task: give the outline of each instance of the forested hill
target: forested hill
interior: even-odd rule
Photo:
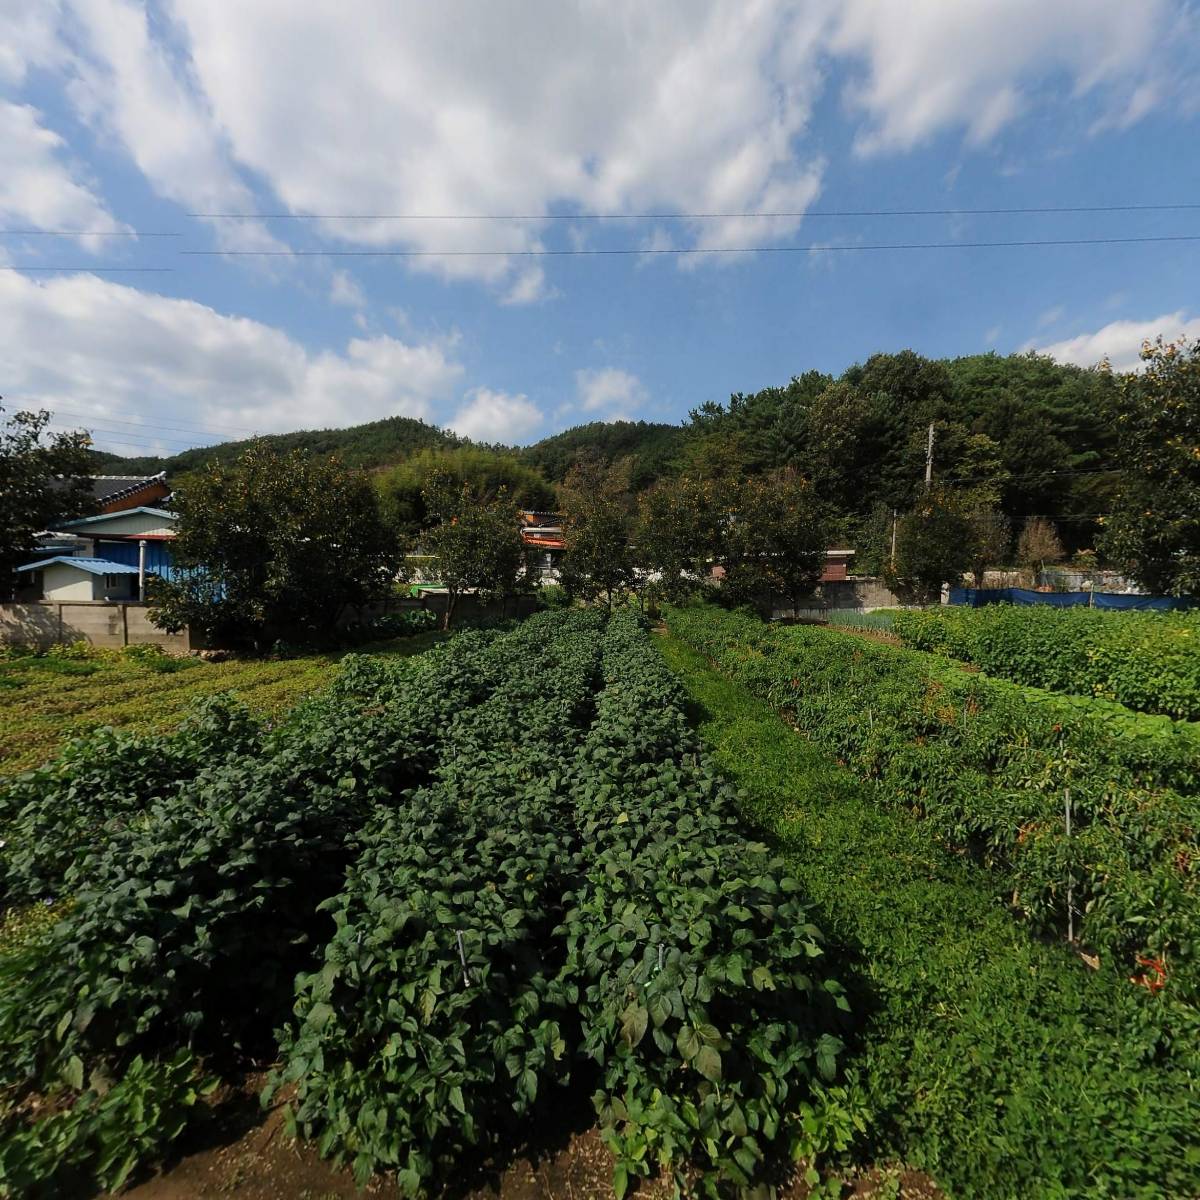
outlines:
[[[999,508],[1016,525],[1034,514],[1053,520],[1070,546],[1088,545],[1097,528],[1096,515],[1107,512],[1117,477],[1112,470],[1116,434],[1108,414],[1115,381],[1108,372],[1061,365],[1034,354],[1002,356],[991,354],[936,360],[905,352],[875,355],[835,377],[811,370],[779,386],[700,405],[683,425],[625,421],[591,423],[571,428],[523,449],[479,445],[469,460],[477,466],[487,454],[504,457],[509,487],[545,500],[532,473],[551,484],[560,482],[580,455],[591,450],[607,460],[631,458],[636,491],[681,469],[755,473],[790,466],[813,481],[816,492],[848,518],[848,530],[890,520],[891,510],[908,511],[922,492],[928,425],[935,425],[933,481],[943,489],[980,491],[979,502]],[[299,446],[320,453],[338,452],[348,464],[368,468],[391,467],[469,444],[451,433],[410,418],[396,417],[346,429],[302,432],[267,437],[268,444],[284,450]],[[165,470],[171,475],[235,457],[248,443],[233,442],[189,451],[166,459],[99,458],[99,470],[128,472]],[[453,466],[456,476],[469,464],[465,458]],[[531,475],[517,480],[517,467]]]
[[[1109,413],[1115,378],[1106,371],[1064,366],[1037,355],[980,355],[936,361],[906,351],[876,355],[835,377],[811,371],[785,384],[748,395],[736,394],[725,404],[706,403],[693,413],[691,458],[702,439],[714,443],[709,455],[734,469],[752,473],[788,466],[811,479],[818,494],[857,521],[890,520],[890,510],[909,511],[923,491],[928,428],[934,426],[933,481],[939,487],[960,493],[971,490],[1015,521],[1038,514],[1055,522],[1071,545],[1087,544],[1096,530],[1096,516],[1106,512],[1118,477],[1113,469],[1116,433]]]
[[[424,449],[454,447],[464,441],[455,435],[417,419],[399,416],[341,429],[311,430],[263,436],[260,441],[281,452],[300,448],[322,455],[337,453],[347,465],[369,469],[399,462]],[[231,462],[253,442],[247,439],[187,450],[173,456],[128,458],[110,454],[97,454],[97,471],[126,474],[166,472],[171,476],[199,468],[210,462]]]
[[[632,485],[639,490],[674,469],[687,435],[686,427],[667,424],[638,421],[591,422],[574,427],[540,441],[521,452],[524,460],[541,471],[551,481],[560,483],[582,452],[596,452],[609,461],[624,458],[632,458]]]

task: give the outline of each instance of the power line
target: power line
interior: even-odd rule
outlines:
[[[667,255],[682,256],[699,256],[711,254],[808,253],[820,252],[1050,247],[1159,243],[1200,243],[1200,234],[1064,239],[1033,239],[1009,241],[980,241],[908,243],[812,244],[789,246],[769,245],[765,246],[694,248],[618,248],[475,250],[183,250],[177,252],[184,256],[318,257],[385,257],[408,258],[449,257],[562,257]]]
[[[1023,215],[1078,214],[1155,211],[1191,211],[1200,209],[1200,203],[1169,203],[1165,204],[1141,204],[975,208],[881,209],[842,210],[818,209],[795,212],[770,212],[762,211],[685,213],[671,212],[615,213],[474,213],[356,213],[187,213],[189,218],[214,220],[432,220],[486,221],[599,220],[698,220],[903,217],[924,216]]]
[[[175,267],[114,267],[83,265],[79,266],[58,266],[24,265],[20,264],[10,265],[0,265],[0,270],[28,272],[53,272],[57,271],[83,273],[170,273],[175,271]]]
[[[944,485],[955,486],[962,484],[976,482],[994,482],[999,486],[1004,486],[1010,483],[1023,480],[1052,478],[1096,474],[1112,474],[1124,469],[1116,466],[1068,470],[1050,469],[1043,471],[1008,475],[998,480],[995,475],[983,475],[972,477],[958,477],[940,480]]]
[[[165,430],[189,434],[218,434],[241,433],[251,437],[256,436],[259,431],[237,427],[201,427],[183,426],[166,422],[157,422],[137,419],[131,420],[122,419],[122,415],[90,414],[54,407],[54,414],[71,417],[86,421],[98,421],[110,424],[125,425],[140,429],[150,429]],[[123,414],[127,416],[137,416],[137,414]]]
[[[47,237],[108,237],[159,238],[178,238],[184,235],[178,232],[150,232],[131,230],[26,230],[0,229],[0,236]]]

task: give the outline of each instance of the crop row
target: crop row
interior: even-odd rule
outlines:
[[[0,1150],[0,1184],[19,1192],[66,1165],[111,1186],[153,1149],[154,1129],[114,1122],[113,1112],[161,1112],[165,1138],[180,1127],[205,1071],[228,1072],[248,1057],[281,1059],[276,1082],[293,1085],[293,1126],[361,1176],[388,1168],[414,1194],[470,1148],[509,1145],[538,1122],[563,1086],[590,1091],[617,1162],[616,1186],[658,1167],[685,1173],[706,1191],[761,1182],[779,1156],[812,1158],[849,1137],[851,1119],[827,1082],[835,1071],[845,999],[825,970],[819,939],[781,866],[738,834],[728,791],[707,765],[686,725],[680,693],[633,618],[573,612],[535,617],[511,634],[464,634],[420,659],[398,663],[362,656],[348,659],[335,685],[278,729],[266,729],[234,707],[213,704],[173,739],[114,735],[77,745],[63,762],[15,781],[0,798],[8,902],[63,897],[60,921],[0,961],[0,1037],[9,1096],[54,1094],[61,1115],[29,1128],[10,1113]]]
[[[967,851],[995,872],[1004,899],[1042,930],[1071,935],[1141,986],[1159,1007],[1175,998],[1193,1004],[1200,995],[1197,932],[1200,927],[1200,806],[1195,794],[1200,742],[1193,726],[1129,712],[1116,705],[1067,697],[963,672],[922,654],[806,627],[775,629],[746,616],[699,608],[672,611],[671,632],[790,717],[800,730],[861,776],[876,782],[882,798],[918,813],[942,842]]]
[[[168,737],[122,735],[78,744],[64,762],[12,781],[0,797],[7,902],[66,895],[63,917],[48,934],[0,961],[0,1039],[6,1047],[0,1079],[9,1097],[66,1090],[84,1107],[144,1061],[172,1060],[179,1050],[229,1063],[231,1056],[272,1052],[272,1027],[290,1008],[293,973],[310,962],[327,926],[316,905],[338,891],[360,831],[374,808],[430,774],[443,731],[458,710],[482,700],[501,670],[489,636],[468,634],[418,660],[348,660],[334,689],[273,731],[222,710],[199,717],[199,728]],[[56,1142],[20,1127],[7,1129],[0,1178],[15,1193],[56,1167]],[[132,1166],[121,1158],[106,1175],[101,1158],[99,1181],[110,1185]],[[55,815],[68,813],[60,839]]]
[[[899,611],[894,616],[892,631],[910,648],[944,654],[977,665],[988,674],[1048,690],[1111,700],[1139,711],[1192,720],[1200,719],[1200,623],[1194,615],[1128,612],[1120,613],[1082,608],[996,605],[976,609],[961,607]]]
[[[616,617],[603,637],[602,688],[593,704],[598,638],[567,643],[554,670],[517,671],[490,699],[454,724],[454,755],[404,809],[387,815],[366,837],[367,847],[332,908],[337,928],[320,969],[300,981],[296,1020],[283,1037],[284,1067],[278,1080],[297,1087],[296,1125],[325,1151],[354,1162],[360,1179],[384,1165],[412,1192],[469,1146],[508,1143],[559,1087],[588,1085],[616,1162],[616,1186],[622,1194],[630,1177],[657,1169],[695,1172],[710,1191],[722,1180],[744,1188],[766,1175],[768,1158],[808,1157],[844,1140],[848,1120],[830,1100],[802,1126],[802,1102],[834,1071],[843,998],[838,984],[821,978],[819,938],[776,863],[737,834],[726,790],[703,763],[685,722],[678,690],[632,617]]]

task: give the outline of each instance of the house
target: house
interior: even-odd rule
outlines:
[[[28,583],[20,589],[26,595],[36,591],[43,599],[55,601],[135,601],[139,599],[139,572],[138,567],[84,556],[61,555],[21,566],[17,572],[28,575]]]
[[[171,495],[171,489],[167,483],[165,471],[152,476],[115,476],[101,475],[92,477],[92,493],[100,513],[105,514],[134,508],[160,505]]]
[[[22,597],[50,600],[143,600],[147,574],[170,578],[174,569],[169,545],[176,535],[177,514],[164,509],[137,505],[61,523],[53,533],[53,542],[43,538],[43,556],[16,569],[23,578]]]
[[[558,577],[558,568],[565,546],[561,516],[553,513],[522,510],[519,515],[522,523],[520,532],[522,542],[529,550],[529,566],[531,574],[543,578],[553,579]]]

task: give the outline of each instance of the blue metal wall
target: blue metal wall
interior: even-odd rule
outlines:
[[[998,603],[1008,603],[1020,605],[1047,605],[1057,607],[1089,606],[1112,610],[1185,610],[1195,607],[1199,601],[1191,597],[1160,597],[1145,595],[1080,591],[1076,592],[1042,592],[1019,588],[972,589],[966,588],[950,588],[949,603],[977,607]]]

